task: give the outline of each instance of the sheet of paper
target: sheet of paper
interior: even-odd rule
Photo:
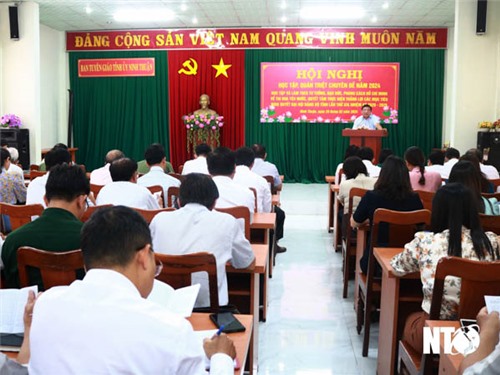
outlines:
[[[38,291],[37,285],[28,287],[20,289],[0,289],[0,299],[1,303],[0,314],[0,333],[24,333],[23,315],[28,296],[28,291],[33,290],[36,294]]]
[[[172,312],[182,315],[184,317],[190,317],[200,289],[200,284],[195,284],[187,287],[181,288],[175,290],[167,284],[155,279],[152,291],[148,297],[148,300],[155,302],[163,306],[165,306]]]
[[[500,313],[500,296],[489,296],[485,295],[485,300],[487,309],[489,313],[496,311]]]

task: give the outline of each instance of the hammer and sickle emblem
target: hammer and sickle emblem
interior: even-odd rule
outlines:
[[[182,68],[178,70],[178,74],[192,75],[196,75],[197,71],[198,65],[195,59],[191,58],[189,58],[189,60],[184,61],[182,65],[185,68]],[[188,69],[183,69],[186,68]]]

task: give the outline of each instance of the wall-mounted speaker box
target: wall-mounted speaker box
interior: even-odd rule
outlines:
[[[9,14],[10,34],[10,38],[14,40],[19,40],[19,30],[18,11],[18,7],[16,6],[9,6]]]
[[[477,132],[477,148],[482,151],[486,148],[489,148],[488,159],[487,164],[492,165],[496,167],[496,169],[500,171],[500,132]]]
[[[19,153],[19,160],[24,170],[28,170],[30,166],[30,152],[29,133],[29,129],[5,129],[1,128],[0,131],[0,139],[7,142],[9,147],[13,147],[17,149]]]
[[[478,0],[477,7],[477,15],[476,30],[476,34],[481,35],[482,35],[486,33],[486,29],[487,7],[487,0]]]

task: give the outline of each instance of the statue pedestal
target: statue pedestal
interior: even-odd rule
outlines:
[[[191,129],[187,130],[187,152],[194,154],[195,147],[202,143],[206,143],[213,149],[220,145],[220,133],[219,129],[204,128],[202,129]]]

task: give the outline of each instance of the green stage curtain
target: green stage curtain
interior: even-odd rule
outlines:
[[[442,143],[442,130],[445,50],[417,49],[387,49],[375,50],[339,49],[335,50],[321,49],[271,49],[267,50],[246,50],[246,144],[263,143],[267,148],[268,160],[275,163],[288,182],[324,182],[324,175],[333,175],[337,166],[342,160],[348,141],[341,136],[341,132],[347,125],[338,124],[274,123],[270,124],[260,123],[260,63],[265,62],[400,62],[400,75],[398,116],[399,124],[387,125],[389,136],[383,139],[383,147],[392,149],[400,157],[409,146],[418,145],[427,155],[434,147],[440,147]]]
[[[121,52],[78,52],[69,54],[70,80],[72,90],[74,94],[74,146],[79,148],[77,155],[77,161],[86,165],[87,170],[92,170],[103,165],[105,154],[111,149],[121,149],[127,156],[137,160],[144,160],[144,151],[152,142],[158,142],[162,144],[169,156],[168,101],[168,82],[167,55],[166,51],[123,51]],[[140,57],[155,57],[155,77],[122,77],[78,78],[78,59],[126,58],[137,58]]]

